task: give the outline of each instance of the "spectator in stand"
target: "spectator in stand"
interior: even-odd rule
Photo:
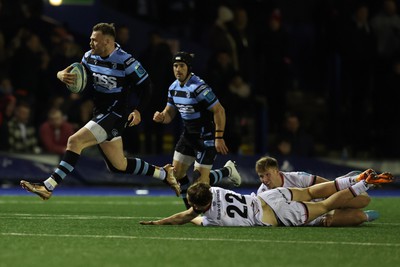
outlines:
[[[254,57],[253,53],[254,49],[254,40],[255,36],[253,31],[248,22],[248,14],[245,8],[241,7],[237,7],[233,9],[233,14],[234,14],[232,23],[229,26],[229,30],[234,40],[237,53],[238,63],[238,69],[243,79],[247,82],[253,83],[254,75],[253,69],[254,63]]]
[[[125,51],[131,51],[135,50],[133,46],[132,47],[132,42],[130,36],[130,30],[128,26],[126,25],[120,25],[116,27],[116,41],[120,46],[124,48]]]
[[[229,103],[226,109],[226,113],[230,115],[227,119],[227,124],[229,127],[230,131],[226,133],[227,139],[227,143],[231,149],[232,152],[236,153],[240,152],[245,154],[251,151],[240,151],[240,146],[244,144],[249,144],[254,142],[254,128],[255,106],[250,84],[246,82],[240,73],[236,72],[229,80],[228,89],[228,95],[225,103]]]
[[[285,117],[282,128],[278,134],[278,137],[274,145],[273,149],[275,155],[284,156],[293,156],[310,157],[314,156],[314,142],[312,136],[305,132],[305,131],[301,125],[301,121],[298,115],[292,112],[288,112]]]
[[[218,51],[224,51],[228,52],[232,60],[233,65],[235,70],[239,70],[239,65],[237,49],[235,42],[232,35],[229,31],[229,24],[232,23],[233,17],[233,13],[231,9],[223,5],[218,8],[218,14],[214,24],[209,31],[209,46],[211,54],[212,54]]]
[[[13,93],[13,87],[11,81],[8,76],[4,74],[0,79],[0,132],[5,134],[6,130],[2,128],[7,127],[8,121],[13,117],[16,105],[16,98]],[[6,149],[7,145],[7,138],[1,138],[0,143],[0,150]]]
[[[374,75],[373,68],[376,52],[375,37],[369,23],[369,7],[365,4],[359,4],[355,9],[352,17],[345,21],[344,25],[340,32],[341,33],[340,44],[341,66],[341,80],[343,99],[343,116],[341,120],[345,129],[349,131],[338,133],[338,137],[343,134],[344,139],[340,142],[346,147],[353,147],[356,152],[365,149],[365,143],[371,143],[370,136],[370,128],[369,123],[372,119],[371,114],[372,109],[360,109],[353,103],[358,103],[362,106],[368,107],[372,106],[372,101],[371,97]],[[361,131],[366,134],[361,135],[357,134]]]
[[[54,154],[63,155],[65,152],[68,139],[74,132],[73,125],[66,121],[65,117],[60,109],[52,108],[48,113],[48,117],[47,121],[43,122],[40,127],[40,139],[44,152],[46,152]]]
[[[219,96],[222,102],[225,102],[225,99],[228,92],[228,85],[230,80],[236,73],[233,63],[232,59],[228,51],[220,50],[211,55],[208,61],[208,65],[205,76],[208,83]]]
[[[397,4],[395,0],[382,0],[382,11],[372,18],[371,23],[372,29],[377,37],[377,49],[380,65],[382,73],[384,73],[390,70],[392,59],[394,55],[400,53],[400,17],[397,12]]]
[[[7,123],[12,117],[13,116],[16,104],[16,100],[15,96],[11,95],[5,95],[0,97],[0,127],[4,127],[2,126],[7,124]]]
[[[264,100],[267,104],[269,117],[267,119],[270,126],[271,132],[277,132],[279,128],[279,124],[283,119],[281,110],[286,110],[286,93],[291,86],[290,67],[292,62],[289,53],[289,34],[282,26],[282,18],[280,10],[275,9],[267,19],[266,23],[266,27],[260,27],[260,31],[257,35],[256,48],[257,53],[256,66],[257,77],[256,80],[256,94]]]
[[[10,60],[10,77],[15,88],[15,92],[18,98],[22,98],[32,104],[34,104],[38,98],[42,101],[47,101],[48,93],[46,80],[44,77],[45,72],[47,69],[50,58],[47,52],[42,45],[41,41],[37,35],[25,30],[21,36],[21,43],[13,55]],[[23,79],[21,79],[21,75],[23,72]]]
[[[38,145],[38,140],[35,127],[30,123],[31,117],[31,110],[30,105],[25,102],[20,102],[15,109],[15,113],[11,120],[8,122],[1,135],[3,140],[6,140],[5,149],[10,152],[25,153],[34,153],[36,154],[41,152],[41,149]]]

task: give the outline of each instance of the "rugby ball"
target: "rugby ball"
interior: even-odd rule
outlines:
[[[75,73],[76,75],[76,80],[74,84],[72,85],[67,85],[67,88],[73,93],[80,93],[85,89],[87,81],[87,74],[85,68],[81,63],[76,62],[72,64],[71,63],[72,69],[71,68],[70,73]]]

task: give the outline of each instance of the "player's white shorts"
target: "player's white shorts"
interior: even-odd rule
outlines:
[[[278,188],[260,193],[258,196],[264,200],[272,209],[274,211],[280,225],[289,226],[300,226],[304,225],[308,218],[308,210],[305,204],[301,202],[292,201],[292,194],[290,190],[282,187],[278,187]]]

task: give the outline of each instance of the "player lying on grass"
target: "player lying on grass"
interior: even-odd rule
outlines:
[[[356,180],[350,180],[347,178],[341,178],[333,182],[322,183],[306,188],[287,188],[279,187],[262,193],[258,195],[242,195],[232,191],[217,187],[211,187],[207,184],[201,183],[197,183],[189,187],[187,193],[187,197],[191,208],[187,210],[173,215],[169,217],[154,221],[141,221],[140,223],[144,225],[179,225],[192,222],[197,225],[210,226],[303,226],[320,216],[332,210],[340,208],[346,208],[347,203],[359,195],[365,192],[371,187],[376,184],[382,184],[394,181],[393,175],[389,173],[376,174],[373,170],[369,169],[359,175]],[[318,198],[327,198],[318,202],[309,201]],[[204,216],[197,216],[202,213]]]
[[[255,169],[262,183],[257,191],[257,194],[279,187],[292,188],[290,187],[305,188],[317,184],[325,182],[329,182],[329,180],[320,176],[314,175],[304,172],[284,172],[280,171],[278,161],[274,158],[267,156],[261,158],[256,162]],[[308,223],[308,225],[323,226],[345,226],[358,225],[364,222],[373,221],[379,217],[379,213],[371,210],[365,211],[361,210],[369,205],[370,198],[366,192],[365,192],[352,199],[346,204],[346,208],[335,209],[327,214],[323,215]],[[356,179],[361,172],[357,171],[353,171],[339,178]]]

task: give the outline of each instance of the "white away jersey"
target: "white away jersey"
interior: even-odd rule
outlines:
[[[311,174],[304,172],[280,172],[283,182],[282,187],[288,188],[292,187],[305,188],[310,186],[314,184],[316,179],[316,175]],[[262,192],[269,190],[267,186],[263,184],[262,183],[257,191],[257,195],[261,193]]]
[[[254,195],[242,195],[233,191],[224,189],[219,187],[211,187],[211,190],[213,197],[212,203],[210,209],[203,214],[203,226],[266,226],[261,220],[262,216],[261,201]]]

